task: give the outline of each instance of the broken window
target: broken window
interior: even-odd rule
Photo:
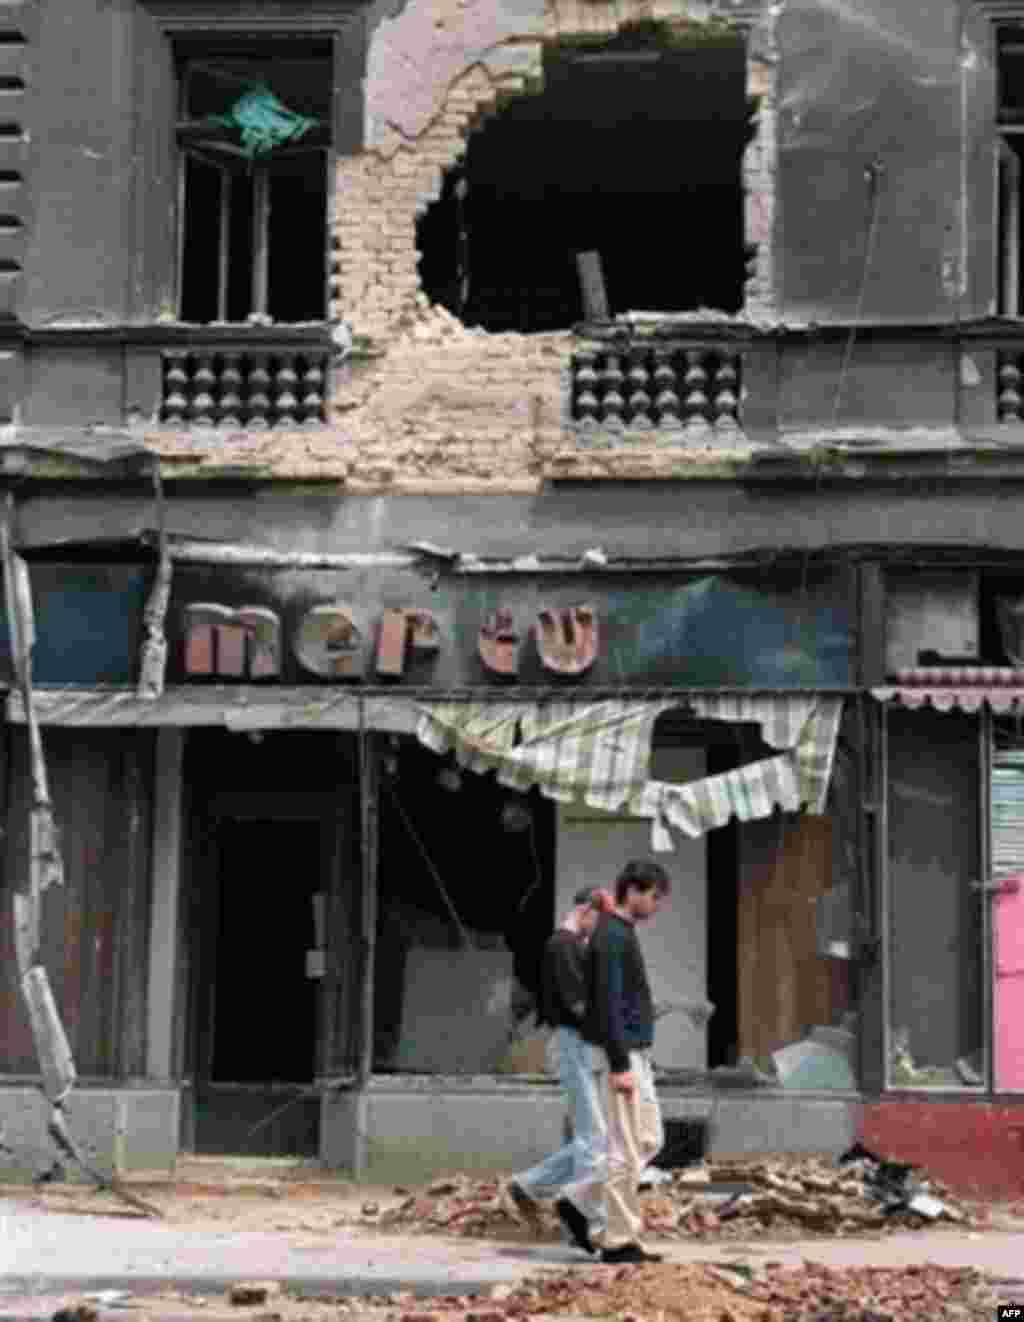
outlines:
[[[544,1035],[533,1032],[542,953],[553,926],[554,809],[536,790],[522,795],[498,785],[494,776],[465,772],[411,741],[406,741],[385,761],[380,796],[379,890],[374,1019],[374,1071],[379,1072],[453,1074],[544,1073]]]
[[[1003,315],[1016,317],[1021,315],[1022,301],[1021,278],[1021,148],[1024,144],[1024,55],[1024,26],[1001,27],[998,32],[998,115],[999,279],[998,308]]]
[[[180,155],[179,232],[179,318],[190,323],[295,322],[324,320],[326,313],[327,184],[332,94],[332,56],[330,40],[312,41],[276,36],[273,40],[182,43],[177,47],[180,94],[178,137]]]
[[[752,133],[746,87],[746,48],[738,36],[691,38],[667,36],[654,24],[597,45],[560,46],[546,53],[542,92],[516,100],[471,136],[464,157],[446,178],[440,198],[421,219],[418,236],[424,290],[468,323],[494,331],[540,331],[566,328],[606,306],[612,315],[639,310],[682,311],[706,307],[733,314],[742,308],[746,270],[741,158]]]

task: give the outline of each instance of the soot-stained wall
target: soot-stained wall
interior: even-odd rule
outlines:
[[[961,32],[960,7],[953,3],[922,5],[905,0],[789,0],[778,19],[779,78],[778,97],[777,268],[780,312],[789,319],[838,321],[859,314],[870,321],[943,321],[989,312],[993,293],[992,219],[994,110],[991,30],[987,21],[974,14]],[[873,184],[865,174],[875,162],[882,168]]]
[[[153,319],[168,306],[174,252],[171,136],[174,108],[170,53],[151,16],[133,0],[75,0],[75,4],[42,4],[40,10],[30,126],[33,141],[32,186],[35,197],[35,221],[27,255],[20,314],[29,325],[101,325]]]

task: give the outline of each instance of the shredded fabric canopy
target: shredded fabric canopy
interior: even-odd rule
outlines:
[[[416,734],[423,744],[441,755],[452,750],[461,766],[477,772],[496,771],[501,784],[523,791],[536,784],[548,797],[564,802],[579,800],[613,813],[633,799],[648,781],[652,728],[658,716],[674,704],[619,701],[591,703],[571,700],[537,704],[454,703],[424,705]]]
[[[267,86],[254,86],[243,94],[231,107],[227,114],[208,116],[207,123],[240,130],[242,149],[251,157],[268,154],[276,148],[299,139],[319,122],[285,107]]]
[[[843,701],[811,695],[760,696],[756,695],[721,696],[689,697],[686,702],[703,719],[759,724],[764,742],[781,751],[778,756],[749,763],[729,772],[681,785],[649,779],[653,727],[658,717],[679,702],[558,700],[543,704],[452,703],[422,705],[417,737],[437,754],[453,753],[462,767],[479,772],[494,770],[500,783],[521,791],[537,786],[546,796],[561,802],[579,801],[608,812],[623,811],[652,820],[652,847],[662,852],[674,848],[670,827],[694,838],[736,817],[743,822],[771,816],[775,809],[824,813]]]

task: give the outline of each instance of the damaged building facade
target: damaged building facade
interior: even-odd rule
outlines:
[[[28,707],[40,727],[64,876],[41,894],[39,950],[78,1077],[60,1105],[91,1160],[103,1169],[166,1168],[180,1151],[313,1157],[374,1180],[524,1165],[560,1140],[564,1111],[533,1016],[542,944],[580,883],[609,883],[628,857],[657,856],[673,874],[673,902],[644,936],[659,1015],[655,1064],[676,1159],[705,1137],[715,1151],[840,1150],[856,1139],[956,1180],[1019,1191],[1024,1039],[1015,998],[1024,928],[1024,470],[1020,135],[1024,130],[1024,7],[1005,0],[778,0],[80,0],[72,7],[11,0],[0,21],[0,463],[11,541],[31,584],[34,642],[27,681],[7,600],[0,952],[18,970],[14,900],[29,888],[34,777]],[[17,974],[0,990],[0,1169],[32,1174],[51,1162],[37,1038]]]

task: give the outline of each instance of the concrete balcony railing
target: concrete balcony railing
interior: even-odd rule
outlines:
[[[198,329],[186,338],[161,348],[162,382],[158,420],[171,428],[204,427],[255,430],[319,427],[327,424],[330,353],[321,336],[311,338],[304,328],[297,333],[286,328],[236,328]]]
[[[835,438],[850,445],[916,445],[1024,444],[1024,321],[994,319],[954,325],[767,325],[693,315],[648,313],[577,326],[567,372],[563,422],[578,449],[623,449],[666,446],[721,451],[765,445],[811,448]]]

